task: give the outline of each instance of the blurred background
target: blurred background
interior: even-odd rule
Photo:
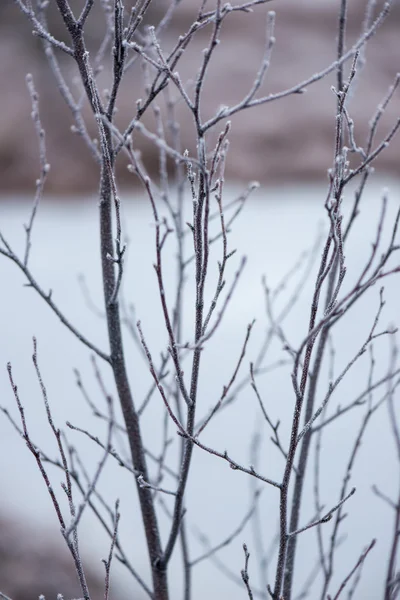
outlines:
[[[40,97],[42,118],[46,133],[51,169],[46,191],[66,194],[93,191],[97,185],[97,170],[88,150],[79,137],[71,133],[72,117],[57,88],[43,52],[41,41],[31,35],[32,26],[20,13],[13,0],[3,0],[0,4],[0,107],[0,191],[7,192],[30,192],[38,173],[37,148],[30,115],[31,107],[25,83],[26,72],[32,72]],[[250,88],[261,62],[266,34],[266,10],[276,11],[276,42],[265,83],[260,93],[268,94],[286,89],[319,71],[335,60],[339,0],[301,0],[277,0],[255,9],[253,14],[235,13],[224,21],[219,48],[215,53],[207,76],[202,108],[204,118],[213,115],[220,105],[231,105],[241,100]],[[312,86],[309,93],[294,96],[238,114],[233,118],[228,174],[239,180],[259,180],[263,182],[292,181],[325,181],[326,170],[331,164],[336,99],[329,87],[337,82],[332,74],[328,79]],[[376,37],[369,42],[366,53],[367,63],[354,87],[355,101],[348,105],[356,126],[355,132],[357,143],[364,143],[370,120],[399,69],[399,51],[400,3],[396,1],[392,10]],[[120,93],[116,122],[123,130],[133,116],[137,99],[143,96],[143,77],[138,63],[126,77]],[[196,35],[180,62],[179,71],[184,84],[195,76],[210,34],[208,27]],[[183,0],[178,6],[162,42],[168,48],[188,27],[195,17],[199,4],[198,0]],[[348,49],[359,38],[364,20],[366,0],[352,0],[349,4],[349,13],[346,44]],[[105,32],[104,13],[97,1],[87,25],[87,45],[92,54],[97,51]],[[178,105],[183,147],[193,150],[194,129],[190,115],[182,102]],[[134,139],[135,146],[142,150],[146,167],[153,173],[158,167],[156,147],[138,133]],[[387,172],[397,175],[400,140],[398,136],[377,164]],[[378,134],[387,134],[398,115],[399,91],[382,119]],[[65,40],[65,33],[54,2],[49,3],[49,27],[56,38]],[[158,0],[150,6],[146,24],[157,24],[168,6],[168,0]],[[59,55],[65,78],[70,81],[77,75],[70,57]],[[136,183],[126,170],[126,163],[121,158],[120,183],[129,186]],[[105,90],[110,86],[109,62],[105,61],[105,69],[99,78]],[[84,112],[89,130],[95,136],[96,126],[85,103]],[[153,119],[149,114],[144,123],[154,131]],[[72,0],[71,5],[78,10],[82,0]],[[71,88],[79,98],[80,89],[77,84]],[[132,0],[126,0],[127,11],[132,5]],[[383,4],[378,2],[374,12]]]
[[[102,310],[97,215],[98,170],[84,142],[70,130],[74,120],[56,88],[39,39],[32,36],[32,28],[12,0],[0,1],[0,230],[21,256],[25,241],[24,223],[28,222],[39,166],[37,145],[25,75],[32,72],[37,90],[51,168],[33,234],[31,267],[41,286],[52,291],[61,309],[96,345],[107,348],[105,323],[97,313]],[[201,396],[201,415],[206,414],[231,376],[249,321],[258,318],[248,353],[248,361],[256,358],[267,324],[260,276],[265,273],[271,286],[277,285],[305,249],[310,249],[325,222],[326,171],[332,165],[336,99],[330,88],[336,82],[333,74],[304,93],[240,113],[232,118],[225,203],[237,196],[249,180],[260,180],[263,188],[250,199],[233,232],[230,244],[249,259],[246,271],[220,331],[205,360]],[[0,301],[0,403],[18,417],[5,366],[11,360],[34,439],[55,456],[54,441],[49,433],[39,389],[31,361],[33,334],[38,338],[40,363],[58,426],[68,420],[104,435],[104,431],[80,398],[72,368],[80,367],[95,400],[101,402],[90,364],[90,353],[60,324],[12,263],[0,256],[0,280],[4,286]],[[207,78],[202,108],[204,119],[212,116],[220,106],[240,102],[250,88],[262,60],[268,10],[276,11],[276,40],[270,69],[260,94],[276,93],[301,81],[335,61],[339,0],[277,0],[255,10],[253,14],[236,14],[227,19]],[[47,492],[31,455],[4,416],[0,417],[0,589],[14,600],[28,600],[43,592],[48,600],[61,591],[68,598],[81,595]],[[336,568],[332,592],[374,536],[379,546],[362,578],[356,598],[371,600],[381,597],[393,525],[391,510],[371,493],[372,482],[393,498],[397,491],[399,470],[385,406],[373,422],[352,475],[359,494],[346,519],[346,537]],[[215,545],[234,531],[252,503],[254,489],[248,479],[212,457],[197,453],[188,491],[188,523],[193,536],[191,549],[194,557],[205,551],[202,536]],[[123,193],[123,231],[130,241],[124,293],[134,304],[154,355],[165,350],[167,340],[161,319],[153,268],[154,242],[151,210],[121,156],[118,166],[118,180]],[[400,68],[400,1],[396,1],[388,18],[367,47],[349,104],[357,142],[363,145],[371,119]],[[255,431],[262,435],[261,469],[267,476],[280,477],[283,463],[262,426],[252,390],[247,386],[234,406],[210,426],[209,443],[249,463]],[[365,209],[348,249],[348,286],[364,267],[376,228],[384,188],[390,187],[386,240],[400,199],[399,174],[400,139],[398,135],[376,163],[378,172],[365,196]],[[239,580],[239,585],[214,564],[201,563],[195,572],[196,600],[203,598],[240,600],[245,596],[239,575],[243,565],[242,543],[246,541],[252,554],[251,575],[256,590],[262,589],[267,574],[257,568],[253,532],[250,526],[218,556]],[[101,481],[101,490],[110,503],[121,497],[121,536],[134,565],[148,578],[142,528],[135,503],[132,477],[110,465]],[[352,443],[365,413],[356,412],[333,426],[324,439],[323,500],[327,507],[335,504]],[[378,290],[374,288],[338,330],[335,340],[338,368],[342,368],[365,340],[378,306]],[[104,568],[100,561],[107,556],[110,542],[94,518],[85,513],[81,537],[93,598],[103,597]],[[282,437],[289,432],[293,399],[289,371],[275,371],[260,382],[260,390],[273,414],[282,420]],[[134,114],[137,99],[143,96],[143,77],[138,63],[129,73],[121,90],[116,123],[124,130]],[[169,48],[196,17],[199,0],[182,0],[162,41]],[[182,81],[187,82],[196,74],[210,30],[199,31],[179,64]],[[294,345],[306,334],[312,277],[287,324]],[[315,564],[315,536],[302,536],[298,561],[297,597]],[[266,546],[276,532],[276,493],[265,489],[262,498],[262,532]],[[114,563],[113,597],[145,598],[126,570]],[[368,358],[347,378],[337,403],[348,402],[366,387]],[[357,40],[363,28],[366,0],[349,1],[347,49]],[[87,25],[87,43],[91,53],[96,52],[106,30],[100,3],[96,3]],[[388,282],[382,327],[398,321],[399,282]],[[161,425],[159,398],[155,398],[143,423],[145,435],[157,447]],[[158,152],[152,142],[135,132],[134,145],[141,150],[146,169],[158,175]],[[183,103],[177,104],[183,147],[195,152],[193,123]],[[399,116],[399,90],[378,126],[377,141],[385,136]],[[93,444],[71,434],[93,474],[100,454]],[[61,69],[78,99],[81,92],[72,60],[60,55]],[[132,376],[133,391],[140,402],[151,382],[145,364],[141,363],[140,377]],[[49,28],[56,38],[67,40],[54,2],[49,3]],[[182,598],[181,566],[178,557],[171,566],[172,598]],[[159,23],[169,0],[157,0],[151,4],[146,25]],[[303,518],[307,523],[313,515],[312,479],[308,480]],[[384,344],[376,349],[378,373],[387,370],[388,349]],[[166,278],[173,286],[175,267],[173,250],[165,260]],[[82,272],[97,310],[89,306],[77,278]],[[110,87],[110,65],[106,59],[100,78],[104,91]],[[89,131],[96,136],[96,126],[86,104],[82,107]],[[139,360],[134,344],[127,338],[128,360],[136,366]],[[268,359],[271,363],[287,357],[278,343]],[[190,292],[184,320],[192,322]],[[51,479],[58,491],[62,476],[55,471]],[[146,114],[145,125],[154,132],[154,117]],[[353,194],[347,193],[344,211],[349,209]],[[162,521],[163,536],[168,530],[168,517]],[[71,0],[71,5],[78,10],[83,0]],[[212,257],[216,275],[218,253]]]

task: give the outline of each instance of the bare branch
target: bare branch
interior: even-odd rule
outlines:
[[[337,600],[350,579],[359,568],[361,567],[367,556],[374,546],[375,546],[376,540],[374,539],[367,548],[361,555],[356,564],[347,577],[343,581],[338,590],[338,591],[334,597],[328,596],[328,600]]]
[[[253,600],[253,594],[250,585],[248,570],[248,564],[250,556],[249,552],[248,552],[246,544],[243,544],[243,548],[245,556],[245,564],[244,568],[241,572],[241,576],[246,588],[249,600]]]

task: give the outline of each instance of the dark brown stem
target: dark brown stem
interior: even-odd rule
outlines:
[[[114,255],[114,240],[112,220],[113,203],[115,194],[115,185],[113,179],[113,151],[110,130],[103,127],[100,117],[104,115],[104,109],[101,103],[96,84],[89,67],[87,54],[83,36],[82,23],[75,19],[67,0],[57,0],[58,7],[72,39],[75,57],[86,93],[94,113],[98,120],[102,154],[100,186],[100,235],[102,271],[106,316],[110,349],[110,361],[126,427],[134,469],[142,476],[145,481],[149,480],[138,415],[134,405],[126,369],[121,327],[121,322],[118,299],[115,294],[116,285],[115,262],[111,259]],[[139,481],[136,477],[137,489],[145,532],[153,583],[153,595],[155,600],[168,600],[167,573],[161,562],[162,551],[157,518],[151,488],[139,486]],[[124,57],[121,50],[121,40],[117,39],[117,43],[114,67],[114,88],[107,115],[111,123],[114,103],[120,80]],[[117,2],[116,19],[120,18],[120,4]]]
[[[398,552],[398,548],[400,536],[400,493],[399,495],[397,505],[395,505],[395,514],[391,547],[390,552],[386,578],[385,583],[384,600],[390,600],[394,597],[393,594],[393,588],[394,582],[396,575],[396,560]]]
[[[101,253],[104,293],[110,349],[111,364],[128,436],[133,466],[143,477],[145,481],[149,480],[138,416],[134,406],[133,400],[126,370],[122,338],[120,314],[118,301],[110,302],[114,292],[115,284],[115,269],[114,264],[109,258],[113,253],[112,206],[112,188],[109,174],[103,166],[100,194],[100,223]],[[136,478],[137,488],[145,532],[152,574],[154,600],[168,600],[167,573],[161,562],[162,551],[158,525],[151,488],[141,487]]]
[[[290,531],[294,531],[298,528],[300,513],[302,495],[311,440],[312,431],[311,429],[304,435],[301,447],[299,461],[296,472],[289,527]],[[310,386],[308,392],[304,422],[307,423],[311,418],[314,412],[314,408],[317,385],[321,369],[323,358],[328,337],[329,329],[325,327],[319,340],[313,371],[310,377]],[[284,597],[290,599],[293,581],[295,556],[297,544],[297,536],[294,536],[289,539],[287,552],[286,565],[286,573],[284,583]]]

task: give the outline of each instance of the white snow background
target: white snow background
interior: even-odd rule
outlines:
[[[239,379],[248,374],[249,362],[255,359],[267,324],[261,280],[263,273],[272,289],[297,261],[302,251],[312,248],[319,230],[328,230],[324,204],[326,190],[320,186],[292,185],[262,189],[252,195],[229,236],[230,249],[238,248],[227,268],[227,289],[244,253],[248,263],[219,330],[206,346],[202,362],[197,416],[204,416],[217,401],[238,360],[248,323],[257,318]],[[105,423],[94,418],[76,386],[73,368],[78,367],[92,399],[104,408],[104,401],[94,380],[89,351],[60,322],[34,290],[24,286],[25,280],[15,265],[0,256],[0,402],[19,420],[5,365],[10,361],[33,441],[50,455],[56,457],[55,441],[50,432],[32,361],[32,336],[37,336],[39,363],[56,424],[62,428],[67,420],[106,439]],[[83,298],[77,275],[83,272],[93,301],[102,309],[97,210],[97,199],[44,202],[39,209],[32,239],[31,270],[44,290],[52,289],[54,300],[74,326],[107,353],[106,323],[92,312]],[[365,600],[381,599],[393,519],[390,508],[370,491],[373,483],[395,500],[400,474],[385,404],[372,419],[360,450],[350,485],[358,490],[348,502],[342,532],[348,535],[340,547],[330,593],[336,593],[338,585],[351,570],[364,548],[376,537],[377,545],[368,556],[356,597]],[[255,484],[247,475],[230,469],[227,463],[195,447],[193,469],[189,478],[185,517],[190,531],[196,527],[215,545],[233,532],[248,510]],[[123,198],[123,230],[129,241],[124,297],[133,303],[156,364],[168,344],[152,264],[155,260],[154,231],[149,203],[132,195]],[[40,526],[41,536],[54,535],[63,543],[54,511],[34,459],[4,416],[0,414],[0,511],[19,516],[19,520]],[[271,433],[263,419],[253,391],[248,384],[230,408],[219,413],[204,433],[203,441],[222,452],[225,448],[234,459],[249,467],[251,439],[256,429],[263,437],[258,470],[267,477],[281,478],[284,460],[269,440]],[[389,203],[384,236],[386,242],[400,198],[400,182],[376,180],[370,185],[346,251],[347,273],[342,292],[349,289],[367,261],[375,235],[384,184],[389,187]],[[100,488],[111,504],[121,498],[120,536],[133,563],[149,582],[146,553],[133,478],[110,458],[100,481]],[[327,427],[323,438],[321,498],[327,510],[336,504],[348,455],[366,409],[360,406]],[[360,301],[335,330],[335,373],[339,373],[364,343],[379,305],[379,283]],[[272,417],[281,419],[281,439],[286,447],[294,400],[288,367],[257,377],[258,388]],[[245,586],[231,582],[209,561],[194,567],[194,599],[246,598]],[[3,234],[21,256],[25,239],[23,224],[29,219],[30,203],[17,198],[2,199],[0,225]],[[246,542],[250,552],[250,583],[260,588],[252,529],[249,525],[231,544],[217,555],[239,577],[244,564],[242,544]],[[87,509],[79,533],[86,554],[102,573],[100,560],[108,555],[109,540]],[[333,395],[331,411],[352,401],[366,386],[370,361],[367,352]],[[317,262],[299,302],[285,324],[287,336],[296,347],[306,333]],[[126,332],[127,363],[135,401],[139,404],[152,382],[147,366]],[[278,491],[260,483],[263,539],[267,547],[276,534],[278,519]],[[159,453],[164,412],[160,396],[155,393],[142,421],[146,445]],[[297,563],[297,595],[317,559],[316,530],[301,534]],[[399,321],[399,276],[384,281],[386,302],[379,329]],[[102,454],[97,446],[75,431],[67,431],[70,441],[81,449],[81,455],[92,475]],[[390,340],[380,337],[374,347],[377,375],[386,373]],[[172,298],[174,271],[174,246],[171,240],[165,247],[165,270],[168,300]],[[173,599],[182,598],[181,566],[178,547],[170,571]],[[311,522],[315,514],[310,471],[304,496],[301,525]],[[212,298],[221,248],[215,243],[210,260],[208,298]],[[193,293],[190,284],[184,310],[186,339],[192,340]],[[114,562],[114,576],[128,591],[137,587],[127,572]],[[265,363],[289,357],[278,343]],[[61,499],[61,471],[50,470],[54,488]],[[108,367],[98,360],[111,394],[115,395]],[[205,549],[195,537],[190,544],[193,559]],[[317,404],[322,401],[329,381],[322,377]],[[163,540],[168,533],[169,520],[161,511]],[[353,196],[346,194],[343,211],[347,212]],[[232,188],[225,195],[225,203],[238,191]],[[169,435],[176,440],[176,427],[171,423]],[[273,585],[274,565],[267,572]],[[325,524],[327,540],[332,523]],[[378,399],[385,390],[380,389],[373,398]],[[185,378],[191,373],[187,362]],[[172,479],[162,484],[172,486]]]

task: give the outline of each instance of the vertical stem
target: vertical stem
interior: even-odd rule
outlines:
[[[300,453],[296,474],[292,501],[289,531],[296,531],[299,526],[299,520],[302,496],[311,442],[312,430],[310,429],[302,438]],[[317,386],[329,333],[329,327],[324,327],[321,333],[312,370],[310,377],[304,421],[306,423],[311,419],[314,409]],[[294,567],[297,544],[297,536],[291,536],[288,542],[283,590],[284,600],[291,600],[294,572]],[[341,60],[345,49],[345,37],[347,17],[347,0],[341,0],[339,16],[337,50],[337,59]],[[339,264],[337,257],[329,276],[325,307],[329,307],[332,297]],[[335,159],[339,158],[343,145],[343,129],[341,125],[341,118],[336,125]],[[343,63],[337,67],[337,92],[342,93],[344,88]],[[342,110],[341,103],[343,99],[339,96],[337,102],[339,115]],[[336,202],[339,202],[342,189],[340,185],[337,190]]]
[[[393,531],[393,537],[390,554],[385,583],[384,600],[390,600],[394,597],[393,594],[394,581],[396,574],[396,561],[398,545],[398,542],[400,534],[400,496],[398,503],[396,506],[395,515],[395,519]]]
[[[178,275],[177,292],[175,308],[176,338],[179,345],[182,341],[182,322],[184,274],[184,246],[183,223],[183,195],[184,191],[182,183],[183,181],[182,176],[179,177],[180,173],[180,165],[177,166],[178,194],[178,213],[176,221],[177,225],[178,247]],[[184,590],[184,600],[190,600],[192,595],[192,569],[190,564],[188,539],[186,521],[183,519],[180,526],[180,540],[183,564]],[[178,381],[176,384],[176,404],[181,422],[181,409],[179,387]],[[185,449],[185,440],[181,439],[181,465]]]
[[[112,187],[107,167],[103,166],[101,178],[100,199],[100,221],[101,253],[104,293],[110,349],[111,364],[127,431],[133,466],[143,477],[147,482],[148,476],[138,416],[135,409],[127,374],[125,362],[118,299],[111,302],[115,287],[115,269],[114,264],[108,257],[113,255],[112,210]],[[137,488],[146,538],[152,576],[154,600],[168,600],[168,592],[167,573],[160,560],[162,553],[158,524],[151,489],[140,487],[136,478]]]
[[[101,160],[100,191],[100,231],[101,257],[104,297],[110,349],[110,361],[127,431],[133,466],[143,476],[144,480],[148,481],[147,466],[143,446],[138,416],[134,406],[125,363],[118,298],[115,293],[116,285],[115,264],[110,258],[114,256],[114,247],[112,217],[113,187],[112,182],[114,165],[112,140],[109,129],[100,132],[102,153]],[[136,479],[137,488],[149,557],[153,583],[154,600],[168,600],[168,589],[166,569],[161,561],[162,551],[157,518],[155,511],[151,489],[141,487]],[[67,0],[56,0],[59,10],[73,42],[74,54],[86,93],[94,114],[105,113],[100,100],[96,84],[87,61],[87,56],[83,33],[83,24],[76,21]],[[114,62],[114,84],[107,119],[112,120],[113,107],[121,79],[123,56],[118,54]],[[120,18],[120,4],[116,2],[116,21]],[[120,45],[121,40],[117,39],[115,45]],[[116,48],[120,53],[122,48]]]
[[[193,358],[191,382],[189,395],[190,403],[187,410],[186,431],[192,438],[194,430],[198,380],[200,367],[201,349],[197,345],[202,336],[204,299],[204,288],[208,254],[203,247],[203,210],[206,193],[205,175],[200,173],[199,189],[197,205],[194,216],[194,239],[196,260],[196,296],[195,319],[195,343],[196,347]],[[173,523],[163,559],[164,565],[169,562],[180,528],[183,515],[183,501],[192,458],[193,446],[191,439],[184,439],[183,454],[173,516]],[[204,149],[204,139],[200,138],[199,147]],[[200,159],[205,165],[205,155],[201,154]],[[205,222],[204,229],[209,225]]]
[[[187,536],[187,530],[185,520],[183,520],[181,524],[180,533],[181,550],[183,555],[184,575],[184,600],[190,600],[192,593],[192,568],[190,564],[189,553],[189,548]]]
[[[290,519],[289,531],[295,531],[298,529],[301,504],[305,475],[308,460],[312,431],[311,429],[305,433],[302,440],[299,461],[296,472]],[[325,328],[322,332],[318,345],[313,371],[310,375],[310,386],[308,392],[304,422],[307,423],[313,415],[317,385],[328,336],[329,329]],[[292,590],[294,571],[294,566],[297,543],[297,536],[292,536],[289,540],[288,544],[286,562],[283,593],[285,600],[290,600]],[[332,276],[332,290],[334,279]]]

